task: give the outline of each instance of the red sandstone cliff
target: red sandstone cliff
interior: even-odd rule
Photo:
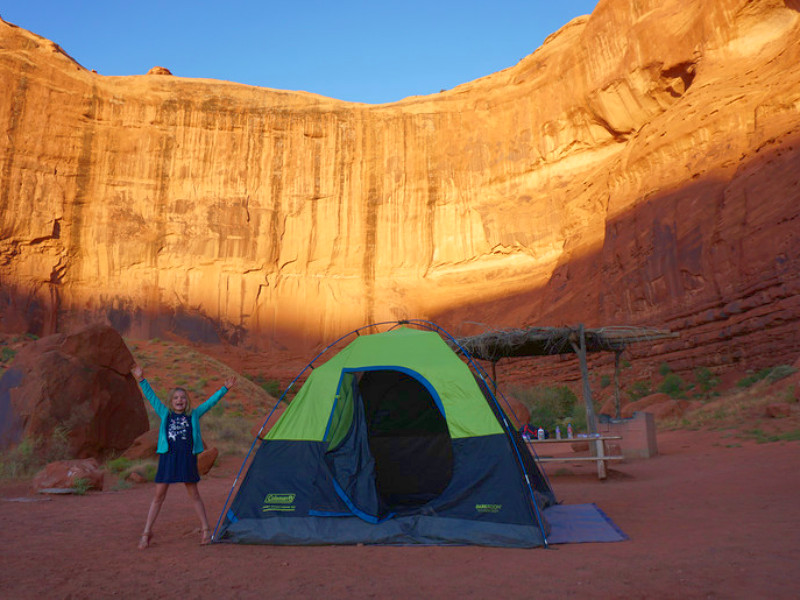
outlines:
[[[601,0],[592,15],[572,21],[516,66],[440,94],[372,107],[310,95],[159,74],[109,78],[82,69],[52,42],[0,21],[0,285],[0,327],[47,333],[89,318],[105,318],[126,335],[148,336],[171,330],[187,336],[259,344],[326,341],[354,326],[382,319],[431,316],[456,333],[468,333],[467,321],[495,326],[646,323],[681,332],[680,341],[657,348],[698,364],[758,363],[764,352],[798,354],[800,308],[800,2],[793,0]]]

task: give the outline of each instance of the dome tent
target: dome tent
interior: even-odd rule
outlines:
[[[541,510],[556,502],[551,489],[499,404],[479,367],[470,359],[475,375],[441,337],[453,338],[426,321],[405,321],[382,333],[360,334],[328,361],[314,368],[288,408],[263,440],[257,439],[246,473],[232,502],[224,508],[213,539],[222,542],[281,544],[470,544],[516,547],[546,546],[548,527]]]

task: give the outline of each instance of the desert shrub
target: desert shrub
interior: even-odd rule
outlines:
[[[123,456],[121,456],[107,462],[106,466],[112,473],[116,473],[118,474],[130,468],[132,464],[131,460]]]
[[[23,439],[15,446],[5,451],[0,454],[0,478],[26,478],[33,475],[48,463],[72,458],[68,441],[68,431],[63,425],[55,428],[49,438],[35,437],[27,437]]]
[[[72,488],[74,494],[81,495],[85,495],[88,490],[90,489],[92,484],[90,480],[86,478],[77,478],[73,481]]]
[[[771,368],[767,368],[761,370],[756,373],[751,374],[741,379],[736,383],[737,387],[743,388],[747,388],[760,381],[767,377],[772,370]]]
[[[284,390],[279,381],[275,379],[268,378],[261,374],[256,375],[247,375],[246,377],[265,391],[272,396],[276,398],[280,397]]]
[[[120,491],[130,489],[133,485],[132,483],[126,480],[122,479],[118,479],[113,485],[111,489],[114,491]]]
[[[563,424],[571,423],[575,431],[585,431],[589,428],[587,427],[586,408],[584,402],[576,402],[573,407],[569,417],[563,419]],[[595,411],[597,411],[599,407],[595,406]]]
[[[789,376],[797,372],[797,368],[789,365],[780,365],[775,367],[770,371],[766,377],[767,380],[773,383]]]
[[[9,362],[13,359],[17,352],[15,349],[8,347],[3,347],[0,351],[0,362],[4,363]]]
[[[741,388],[747,388],[760,381],[765,379],[771,383],[778,381],[796,372],[796,368],[789,365],[777,365],[779,366],[765,368],[755,373],[749,375],[739,380],[736,385]]]
[[[685,387],[686,385],[683,379],[675,373],[668,373],[664,378],[658,388],[658,391],[666,394],[673,398],[685,398]]]
[[[57,426],[53,431],[48,441],[40,442],[38,448],[41,459],[45,464],[51,462],[73,458],[69,446],[69,437],[70,426]]]
[[[29,438],[25,438],[19,444],[12,448],[3,452],[0,456],[0,476],[5,479],[16,479],[30,476],[44,464],[36,454],[36,445],[35,441]]]
[[[627,387],[626,392],[632,402],[654,393],[652,391],[651,383],[648,379],[634,382]]]
[[[660,364],[658,371],[661,376],[665,377],[672,372],[672,370],[668,363],[665,362]]]
[[[572,422],[574,427],[580,426],[576,420],[583,414],[582,423],[585,428],[585,412],[582,404],[572,390],[565,386],[537,386],[530,388],[515,388],[511,390],[513,395],[527,407],[531,415],[530,424],[537,427],[541,426],[548,431],[552,432],[557,424],[563,426],[568,422]]]
[[[715,376],[711,370],[706,367],[700,367],[695,370],[694,375],[695,381],[702,397],[706,399],[710,397],[712,390],[718,385],[720,380]]]
[[[609,386],[611,382],[611,378],[609,375],[605,374],[601,376],[600,381],[600,387],[603,389]]]

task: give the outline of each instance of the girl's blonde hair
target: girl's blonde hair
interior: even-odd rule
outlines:
[[[192,413],[191,400],[188,391],[182,387],[176,387],[172,389],[169,395],[169,400],[168,407],[171,412],[176,412],[175,408],[173,404],[173,399],[176,392],[181,391],[186,395],[187,401],[186,407],[182,414],[188,416]]]

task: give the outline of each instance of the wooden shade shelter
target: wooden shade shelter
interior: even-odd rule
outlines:
[[[492,362],[492,377],[496,380],[496,364],[501,358],[556,355],[574,353],[579,359],[589,433],[597,433],[597,424],[588,376],[587,353],[608,351],[615,353],[615,393],[616,417],[620,416],[619,380],[620,356],[629,344],[679,337],[670,331],[646,327],[615,326],[587,329],[580,323],[577,327],[533,327],[522,329],[490,331],[478,335],[456,339],[458,346],[475,358]]]

